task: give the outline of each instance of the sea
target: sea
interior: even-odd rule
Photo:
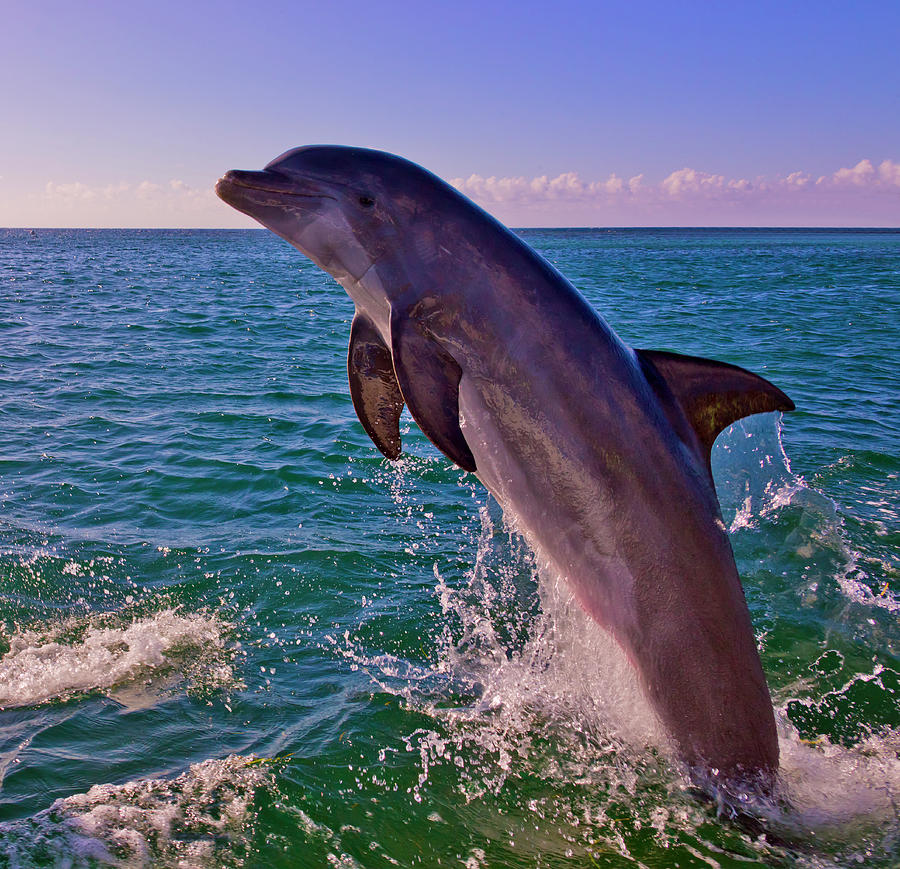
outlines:
[[[723,432],[713,451],[713,472],[777,714],[782,767],[775,795],[740,812],[693,789],[615,648],[573,600],[563,580],[546,573],[480,483],[437,452],[406,414],[401,422],[404,456],[393,464],[378,453],[355,416],[348,392],[345,356],[353,305],[335,281],[265,230],[11,230],[0,230],[0,867],[530,867],[895,867],[900,865],[900,354],[900,230],[623,229],[523,230],[521,236],[566,275],[629,345],[722,359],[760,373],[792,396],[796,412],[753,416]]]

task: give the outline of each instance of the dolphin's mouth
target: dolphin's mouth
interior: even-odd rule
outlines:
[[[229,170],[218,181],[215,188],[217,195],[231,205],[230,193],[237,192],[241,189],[278,194],[284,196],[312,198],[335,198],[331,193],[311,179],[296,179],[271,169],[266,169],[261,171],[241,170]]]

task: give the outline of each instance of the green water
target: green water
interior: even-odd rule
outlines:
[[[781,386],[799,406],[793,415],[752,417],[721,436],[714,451],[714,473],[780,721],[782,765],[779,799],[753,824],[730,820],[691,791],[616,653],[553,577],[542,574],[475,478],[453,468],[406,418],[402,461],[384,461],[355,419],[346,384],[345,355],[352,305],[340,288],[288,246],[263,231],[0,231],[0,866],[458,866],[469,867],[897,865],[900,861],[898,482],[900,233],[841,231],[527,231],[524,237],[566,274],[631,345],[716,357],[757,371]]]

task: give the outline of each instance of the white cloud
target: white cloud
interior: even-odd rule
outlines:
[[[75,200],[90,200],[96,197],[97,191],[79,182],[64,184],[55,184],[52,182],[47,182],[45,189],[45,197],[50,199]]]
[[[802,169],[778,176],[731,177],[688,166],[675,170],[659,181],[648,181],[642,173],[627,180],[614,173],[601,180],[586,179],[575,172],[536,176],[484,177],[477,174],[452,180],[452,184],[510,225],[575,226],[701,225],[900,226],[900,162],[887,159],[878,164],[866,159],[849,168],[840,168],[820,178]]]
[[[870,160],[864,159],[851,168],[842,168],[815,181],[809,173],[801,171],[771,178],[732,178],[688,167],[674,171],[657,184],[645,184],[643,175],[637,175],[626,182],[613,172],[606,180],[590,181],[583,179],[575,172],[566,172],[551,178],[545,174],[531,179],[521,176],[505,177],[472,175],[450,181],[460,191],[484,204],[516,203],[521,205],[561,202],[605,204],[633,200],[649,203],[654,202],[723,200],[732,202],[768,198],[778,194],[794,194],[814,188],[841,188],[875,192],[884,190],[900,192],[900,163],[887,159],[876,167]]]
[[[133,194],[139,199],[147,200],[157,197],[162,192],[162,187],[159,185],[145,180],[138,184]]]
[[[789,188],[802,189],[809,185],[811,177],[808,173],[797,171],[790,174],[784,178],[784,185]]]
[[[817,180],[817,184],[831,186],[850,186],[869,189],[876,188],[900,188],[900,163],[886,159],[876,168],[869,159],[863,159],[851,168],[841,168],[830,176],[823,176]]]
[[[80,182],[57,184],[49,181],[45,186],[44,199],[66,202],[77,201],[87,202],[96,201],[164,201],[170,204],[174,202],[192,202],[199,199],[210,200],[212,192],[191,187],[181,180],[174,179],[164,185],[146,180],[134,185],[123,182],[112,184],[91,186]]]
[[[889,160],[885,160],[878,166],[879,176],[881,181],[888,186],[900,188],[900,163]]]
[[[197,189],[178,178],[164,183],[148,180],[133,183],[123,182],[93,185],[77,181],[63,183],[47,182],[41,194],[29,197],[34,210],[31,220],[35,225],[68,225],[72,223],[83,226],[187,226],[228,224],[229,215],[221,215],[226,209],[216,198],[212,189]]]
[[[661,182],[660,187],[662,191],[671,196],[678,197],[687,194],[704,193],[721,190],[725,182],[724,175],[714,175],[689,168],[685,168],[673,172]]]
[[[641,183],[642,175],[633,177],[627,182],[614,173],[604,180],[585,183],[576,172],[566,172],[552,178],[546,175],[528,179],[522,176],[499,178],[495,176],[485,177],[475,174],[465,178],[452,179],[450,183],[467,195],[479,201],[501,203],[511,202],[522,203],[546,201],[587,201],[601,197],[613,197],[636,192]]]
[[[660,180],[648,180],[643,173],[627,178],[614,172],[597,180],[585,178],[575,171],[535,176],[484,176],[477,174],[451,180],[452,184],[512,226],[639,225],[900,225],[900,162],[888,158],[879,163],[866,159],[818,177],[800,169],[785,175],[751,178],[727,176],[688,166],[675,170]],[[180,179],[165,181],[149,180],[91,185],[80,181],[48,182],[43,190],[7,206],[5,217],[0,200],[0,223],[49,226],[253,226],[251,221],[217,200],[211,185],[197,188]]]
[[[129,185],[123,183],[100,186],[91,186],[78,182],[59,184],[48,182],[45,187],[44,197],[48,199],[67,201],[81,201],[104,200],[110,201],[126,195],[129,191]]]

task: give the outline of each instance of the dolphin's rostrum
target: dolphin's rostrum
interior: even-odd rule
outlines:
[[[709,452],[718,433],[746,414],[794,409],[790,399],[769,382],[736,366],[672,353],[629,349],[563,276],[515,235],[445,182],[405,159],[378,151],[340,146],[311,146],[288,151],[260,172],[231,170],[217,184],[217,195],[288,241],[336,279],[356,302],[348,359],[351,397],[360,420],[379,450],[392,460],[400,454],[399,418],[404,404],[428,438],[457,465],[477,475],[526,537],[568,582],[580,603],[620,644],[636,668],[644,690],[694,779],[708,786],[771,785],[779,763],[773,711],[746,604],[712,481]]]

